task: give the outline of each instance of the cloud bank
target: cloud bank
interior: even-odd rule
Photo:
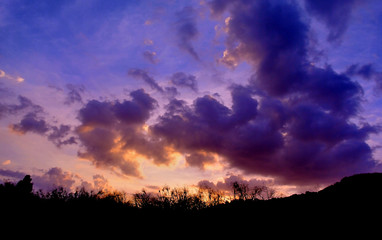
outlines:
[[[156,52],[145,50],[136,50],[149,64],[148,69],[138,63],[121,64],[124,73],[128,68],[127,75],[143,83],[155,93],[151,95],[142,89],[130,92],[128,99],[113,100],[95,99],[88,101],[83,98],[85,85],[67,84],[65,104],[81,106],[76,116],[79,123],[76,127],[50,123],[43,115],[44,110],[26,97],[19,96],[17,104],[0,103],[0,117],[19,114],[23,116],[18,123],[12,124],[9,128],[20,134],[34,133],[44,136],[58,146],[75,143],[79,144],[78,156],[92,162],[96,167],[110,170],[122,177],[143,178],[142,161],[148,161],[159,166],[167,166],[173,162],[175,153],[183,156],[186,166],[204,169],[209,165],[222,161],[227,168],[239,169],[245,174],[256,174],[273,177],[276,183],[301,185],[331,182],[346,175],[372,171],[377,167],[372,148],[368,143],[371,135],[380,133],[381,127],[360,120],[365,94],[361,85],[356,79],[373,80],[381,90],[381,74],[373,64],[357,63],[348,67],[344,72],[337,71],[329,64],[315,65],[310,54],[316,50],[311,43],[312,19],[322,22],[328,32],[327,41],[340,43],[350,23],[353,10],[360,4],[358,0],[340,1],[301,1],[301,7],[296,1],[236,0],[212,0],[206,4],[215,19],[224,23],[223,44],[210,51],[221,51],[218,63],[233,69],[244,61],[250,66],[251,74],[245,77],[247,81],[241,84],[231,84],[227,89],[230,94],[230,104],[224,104],[214,95],[205,94],[200,90],[196,79],[203,74],[180,69],[159,69],[167,63],[175,64],[164,57],[166,52],[159,48],[161,40],[146,36],[139,40],[145,47],[157,42],[161,61],[156,59]],[[190,6],[171,14],[172,31],[178,48],[196,60],[200,60],[196,41],[203,29],[198,27],[200,12]],[[170,87],[162,86],[151,73],[156,73],[169,76]],[[180,98],[177,88],[191,91],[192,95],[186,100]],[[158,93],[167,96],[166,100],[153,98]],[[0,69],[0,78],[7,78],[7,74]],[[58,170],[52,170],[53,175],[60,175]],[[131,65],[140,67],[131,69]]]
[[[168,156],[168,149],[185,155],[186,164],[204,169],[204,165],[217,161],[213,156],[218,155],[231,167],[240,169],[246,173],[273,176],[278,183],[303,185],[332,181],[339,177],[373,170],[375,166],[372,149],[366,142],[371,134],[379,133],[381,128],[367,123],[355,124],[351,120],[359,114],[363,97],[363,88],[350,78],[352,74],[368,74],[366,69],[355,67],[346,74],[337,72],[329,65],[320,68],[309,63],[309,24],[303,19],[300,7],[287,1],[219,1],[211,1],[209,5],[214,15],[229,13],[229,18],[225,20],[227,29],[226,49],[220,62],[235,67],[240,61],[247,61],[253,68],[254,74],[248,77],[248,83],[244,85],[233,84],[229,88],[233,105],[226,106],[210,95],[198,96],[191,105],[180,99],[172,98],[165,106],[165,112],[158,117],[154,123],[145,128],[146,121],[150,118],[150,114],[156,107],[156,101],[141,89],[131,93],[132,100],[109,102],[89,101],[78,116],[82,124],[78,128],[78,134],[83,145],[83,151],[79,152],[79,156],[90,159],[96,166],[116,168],[123,175],[141,177],[138,162],[127,157],[129,151],[150,159],[157,164],[167,164],[171,162]],[[191,21],[192,10],[184,8],[185,13],[179,16],[178,31],[183,48],[196,58],[197,56],[190,42],[198,33]],[[307,0],[307,7],[312,14],[323,19],[331,28],[329,40],[337,38],[345,31],[345,23],[333,22],[330,15],[324,15],[320,12],[321,7]],[[180,87],[188,87],[196,92],[197,88],[194,76],[179,72],[171,76],[171,83]],[[163,88],[145,71],[138,69],[130,69],[129,75],[143,80],[153,89],[163,93]],[[349,12],[353,2],[345,6],[334,4],[330,6],[334,12]]]

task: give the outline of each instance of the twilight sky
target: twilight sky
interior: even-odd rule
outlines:
[[[145,0],[139,1],[65,0],[49,1],[5,0],[0,2],[0,179],[19,179],[30,173],[36,188],[48,189],[59,185],[72,189],[81,186],[91,189],[109,188],[132,192],[164,186],[187,186],[204,184],[224,190],[232,181],[239,180],[252,184],[268,184],[286,193],[317,189],[354,173],[382,171],[382,115],[379,111],[382,107],[382,2],[378,0],[231,0],[163,1]]]

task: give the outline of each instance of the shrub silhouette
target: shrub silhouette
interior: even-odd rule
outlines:
[[[208,226],[211,222],[222,224],[226,222],[230,228],[244,229],[242,224],[249,223],[253,226],[259,226],[270,223],[277,225],[293,224],[302,227],[309,228],[317,224],[322,224],[317,219],[325,219],[325,224],[329,225],[339,221],[347,222],[351,221],[355,222],[360,219],[354,216],[361,216],[364,223],[373,218],[368,218],[369,212],[376,216],[382,212],[382,174],[367,174],[348,177],[318,192],[308,192],[287,197],[277,198],[273,189],[262,186],[250,187],[244,184],[232,184],[233,197],[228,197],[221,192],[207,187],[196,189],[163,187],[155,193],[151,193],[144,190],[133,195],[130,201],[125,194],[120,192],[88,192],[84,189],[77,189],[74,193],[60,187],[48,192],[38,191],[33,193],[33,185],[31,177],[27,175],[16,184],[9,182],[0,183],[0,210],[3,218],[16,222],[21,218],[29,219],[33,216],[39,216],[39,226],[44,224],[55,227],[65,224],[81,226],[84,222],[97,226],[106,224],[113,226],[117,224],[121,226],[158,225],[165,229],[172,225],[185,226],[191,222]]]

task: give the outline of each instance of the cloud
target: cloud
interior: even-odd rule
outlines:
[[[83,92],[84,94],[85,88],[83,85],[79,85],[67,84],[66,87],[68,91],[66,98],[64,103],[67,105],[70,105],[77,102],[81,103],[83,102],[82,97]]]
[[[83,188],[87,191],[108,191],[113,189],[109,184],[108,180],[104,176],[97,174],[93,176],[93,182],[85,181],[82,177],[77,174],[67,171],[66,171],[59,167],[53,167],[48,170],[44,170],[43,173],[39,175],[33,174],[31,176],[34,190],[36,191],[41,190],[45,192],[54,190],[59,187],[63,187],[66,191],[75,191],[76,189]],[[19,181],[21,179],[26,175],[31,175],[24,172],[10,170],[0,169],[0,175],[15,181]]]
[[[143,52],[143,57],[149,62],[153,64],[159,63],[158,62],[158,60],[156,58],[156,52],[152,51],[149,51],[147,50]]]
[[[41,176],[37,175],[32,176],[32,181],[34,185],[34,189],[41,189],[47,191],[53,190],[54,189],[58,187],[62,187],[65,189],[69,190],[73,190],[75,182],[76,182],[74,173],[67,172],[62,169],[58,167],[53,167],[46,172],[42,175]]]
[[[323,22],[329,30],[328,41],[335,41],[340,40],[342,36],[346,30],[350,19],[353,8],[357,6],[360,1],[356,0],[340,1],[342,0],[324,0],[320,1],[310,0],[305,0],[305,4],[306,8],[311,15],[315,17],[319,20]]]
[[[41,106],[34,103],[29,99],[23,96],[19,95],[18,98],[19,104],[12,104],[0,105],[0,114],[6,115],[10,114],[12,115],[16,115],[20,113],[26,112],[22,118],[19,123],[12,124],[9,126],[12,131],[19,134],[33,133],[41,135],[46,136],[48,140],[55,144],[57,147],[61,147],[63,145],[76,144],[76,140],[74,136],[67,137],[71,132],[71,127],[68,125],[64,125],[62,124],[58,126],[49,123],[45,120],[45,116],[44,110]]]
[[[214,183],[210,181],[206,180],[199,181],[197,185],[202,188],[205,187],[210,188],[214,190],[230,192],[233,191],[233,183],[236,182],[238,183],[247,185],[249,189],[251,189],[255,187],[273,185],[275,181],[271,180],[267,180],[255,178],[250,178],[252,179],[247,180],[241,175],[236,175],[230,174],[230,175],[226,177],[221,181]]]
[[[63,145],[77,144],[76,138],[73,136],[67,136],[72,132],[70,126],[61,124],[62,125],[57,126],[49,124],[47,121],[34,112],[30,112],[23,116],[23,117],[19,123],[13,124],[9,126],[11,130],[19,134],[23,134],[32,133],[38,134],[42,136],[46,136],[49,141],[50,141],[58,147],[60,147]]]
[[[8,178],[20,179],[24,179],[23,178],[26,174],[22,172],[18,171],[15,171],[3,169],[0,168],[0,175]]]
[[[199,33],[197,28],[196,19],[196,13],[193,7],[184,7],[182,10],[176,13],[176,21],[175,25],[176,35],[178,42],[178,46],[183,50],[190,54],[194,59],[199,61],[200,59],[191,42],[196,39]]]
[[[25,79],[20,76],[16,76],[8,74],[4,71],[0,69],[0,78],[4,78],[10,80],[20,83],[24,82]]]
[[[144,70],[140,69],[133,68],[128,71],[128,75],[138,79],[140,79],[142,80],[147,84],[154,90],[156,90],[165,96],[171,99],[178,95],[178,92],[176,88],[171,86],[169,87],[161,87],[158,83],[153,77],[149,76],[148,72]]]
[[[374,65],[369,63],[370,64],[359,65],[361,64],[353,64],[346,69],[345,74],[351,77],[356,76],[358,76],[366,80],[372,80],[375,82],[377,91],[378,90],[382,90],[382,72],[376,70]]]
[[[49,130],[49,128],[47,124],[44,119],[39,119],[35,113],[27,113],[23,118],[20,122],[21,123],[13,124],[9,127],[14,131],[21,134],[24,134],[28,132],[31,132],[43,135],[44,134]]]
[[[82,147],[78,154],[81,157],[90,160],[95,166],[112,170],[116,173],[129,177],[142,177],[140,170],[139,157],[150,159],[156,164],[169,164],[171,159],[165,148],[158,139],[151,137],[144,126],[146,121],[150,118],[150,114],[157,106],[156,100],[151,97],[141,89],[130,92],[131,100],[115,101],[114,102],[93,100],[88,102],[79,112],[78,118],[81,123],[77,128],[77,134],[81,143]]]
[[[185,156],[186,163],[190,166],[199,167],[200,169],[204,169],[206,164],[212,164],[216,162],[215,156],[214,155],[203,152],[194,152]]]
[[[141,89],[130,93],[131,100],[115,101],[89,101],[79,112],[78,118],[82,124],[76,128],[82,147],[78,155],[89,160],[99,167],[107,168],[124,176],[142,177],[139,159],[146,158],[159,165],[165,165],[171,162],[171,152],[183,153],[187,165],[204,169],[206,165],[217,162],[216,155],[230,167],[239,169],[248,174],[259,174],[273,177],[276,183],[285,184],[312,185],[316,183],[331,182],[342,176],[373,170],[376,165],[372,150],[367,141],[371,134],[378,134],[382,127],[366,123],[356,124],[351,121],[358,116],[363,96],[363,90],[360,84],[352,80],[350,74],[336,72],[330,65],[319,67],[310,64],[309,25],[302,16],[302,9],[289,1],[245,1],[237,0],[228,2],[223,0],[224,6],[218,7],[215,3],[223,1],[212,1],[210,5],[216,15],[227,11],[229,18],[225,20],[227,32],[226,47],[222,61],[230,60],[231,66],[245,60],[253,67],[254,74],[249,77],[247,85],[232,84],[229,88],[232,102],[230,106],[225,105],[212,95],[199,96],[190,104],[173,96],[165,106],[165,111],[150,126],[146,125],[157,105],[155,100]],[[191,42],[197,35],[193,8],[186,8],[178,13],[177,31],[181,47],[197,58]],[[169,91],[159,85],[155,79],[142,69],[130,69],[128,75],[144,81],[153,89],[163,93]],[[171,83],[178,87],[186,87],[196,91],[196,80],[194,76],[179,72],[171,76]],[[367,68],[360,72],[367,77]],[[353,72],[358,74],[359,70],[355,68]]]
[[[77,141],[75,137],[73,136],[68,137],[68,136],[72,131],[70,126],[61,124],[60,126],[50,126],[50,131],[51,131],[48,135],[48,140],[54,143],[57,147],[61,147],[62,145],[66,145],[77,144]]]
[[[229,4],[233,2],[232,0],[211,0],[213,1],[209,1],[208,4],[212,13],[213,16],[218,16],[220,15],[225,11]]]
[[[3,161],[2,164],[4,166],[10,165],[11,164],[11,160],[8,159],[8,160]]]
[[[73,190],[75,182],[76,175],[69,172],[64,171],[58,167],[54,167],[40,175],[32,175],[32,182],[34,186],[34,190],[38,190],[40,189],[45,191],[49,191],[55,189],[53,188],[62,187],[68,190]],[[18,180],[23,179],[24,176],[30,174],[24,172],[9,170],[0,169],[0,175],[13,178],[14,180]]]
[[[145,39],[144,42],[145,45],[150,46],[154,44],[153,40],[149,39]]]
[[[270,124],[273,122],[266,113],[260,117],[256,110],[257,104],[257,100],[251,98],[248,92],[242,91],[240,97],[238,93],[233,94],[233,105],[236,107],[231,109],[223,105],[212,97],[207,95],[196,99],[192,106],[188,106],[182,101],[174,99],[166,106],[167,112],[159,118],[159,122],[149,127],[153,135],[165,140],[166,144],[171,146],[180,152],[196,156],[200,156],[200,151],[205,152],[207,157],[210,153],[215,153],[234,161],[235,157],[254,159],[268,153],[271,153],[282,145],[282,134],[277,132],[276,124]],[[200,166],[211,161],[208,157],[199,158],[189,158],[190,162]],[[245,103],[255,108],[250,114],[237,107],[238,102]],[[278,114],[273,113],[274,117]]]
[[[158,91],[159,92],[163,93],[164,91],[162,87],[157,83],[155,79],[148,75],[147,71],[140,69],[133,68],[128,70],[128,75],[138,79],[141,79],[153,89]]]
[[[17,114],[26,110],[30,111],[36,114],[39,113],[43,112],[43,108],[40,106],[36,104],[35,104],[29,99],[23,96],[19,95],[18,98],[18,104],[8,104],[6,107],[8,113],[11,114]]]
[[[372,155],[372,150],[366,142],[370,134],[380,133],[381,127],[368,125],[358,126],[348,122],[347,118],[340,115],[333,115],[308,103],[288,104],[271,97],[263,97],[255,95],[248,88],[235,86],[231,91],[233,104],[231,108],[226,107],[210,96],[198,97],[191,106],[180,100],[173,99],[166,107],[166,113],[159,117],[158,122],[150,126],[150,131],[154,136],[163,140],[165,144],[186,155],[186,161],[188,165],[202,168],[213,161],[212,154],[219,154],[230,166],[241,169],[247,173],[253,173],[272,176],[280,183],[302,185],[330,181],[339,176],[349,175],[357,172],[370,171],[375,165]]]
[[[380,133],[381,127],[375,125],[351,123],[350,119],[359,113],[363,95],[362,87],[345,74],[338,73],[329,66],[321,67],[312,66],[308,60],[309,44],[308,25],[301,16],[301,9],[287,1],[274,2],[266,1],[239,1],[225,2],[224,7],[212,10],[217,14],[228,10],[226,51],[222,59],[228,58],[236,63],[245,60],[253,66],[255,73],[249,79],[248,86],[234,85],[230,87],[232,102],[232,107],[225,106],[212,96],[198,97],[191,106],[180,100],[172,100],[166,107],[167,112],[158,118],[158,122],[150,127],[151,132],[178,151],[189,156],[189,165],[201,166],[209,158],[197,157],[199,152],[207,154],[218,154],[232,167],[238,168],[248,173],[255,173],[274,177],[277,182],[302,185],[335,180],[338,177],[371,170],[375,167],[372,150],[366,142],[371,134]],[[216,4],[210,3],[211,8],[216,8]]]
[[[329,66],[320,68],[311,65],[308,60],[309,45],[308,26],[301,16],[301,8],[286,1],[277,2],[263,1],[248,2],[244,1],[234,1],[226,8],[230,14],[227,29],[227,48],[222,60],[226,58],[249,62],[254,68],[256,72],[250,79],[251,87],[274,97],[294,97],[300,101],[309,101],[335,114],[340,114],[348,116],[354,115],[358,112],[363,93],[361,86],[345,75],[336,72]]]
[[[198,92],[198,90],[196,78],[194,75],[188,74],[181,72],[177,72],[173,74],[170,79],[172,84],[173,84],[176,86],[189,88],[194,91],[197,92]]]
[[[19,95],[17,99],[17,101],[20,103],[14,104],[0,103],[0,118],[5,117],[9,115],[14,115],[27,111],[29,111],[33,113],[41,113],[43,110],[41,106],[35,104],[29,99],[23,96]],[[5,93],[7,93],[7,90],[4,90]],[[1,88],[0,91],[2,90]]]
[[[301,20],[298,9],[293,5],[286,2],[278,2],[277,4],[273,2],[260,0],[252,2],[240,1],[233,1],[228,9],[230,14],[227,24],[227,37],[226,44],[227,48],[221,61],[232,66],[243,60],[248,61],[256,67],[256,86],[273,94],[280,95],[285,94],[290,91],[301,85],[303,81],[303,68],[306,64],[305,58],[306,54],[307,36],[308,27]]]

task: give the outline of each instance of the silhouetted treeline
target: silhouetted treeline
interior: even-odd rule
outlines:
[[[235,181],[232,185],[232,195],[229,199],[224,193],[210,188],[201,188],[194,190],[186,188],[174,188],[164,187],[155,193],[143,190],[128,200],[127,195],[119,192],[88,192],[83,189],[71,192],[63,188],[57,188],[49,192],[38,191],[33,193],[33,182],[29,174],[17,183],[6,182],[0,185],[0,208],[2,217],[12,222],[39,217],[37,224],[45,224],[56,228],[62,224],[75,224],[90,223],[95,226],[102,225],[134,226],[171,225],[186,226],[191,223],[200,224],[219,223],[237,227],[241,224],[248,225],[286,225],[295,224],[301,227],[310,228],[317,224],[325,223],[327,227],[335,224],[339,221],[362,222],[370,221],[370,216],[375,216],[378,221],[382,210],[382,174],[375,173],[373,174],[361,174],[348,177],[320,191],[275,198],[275,191],[271,188],[255,186],[251,188],[247,185]]]

